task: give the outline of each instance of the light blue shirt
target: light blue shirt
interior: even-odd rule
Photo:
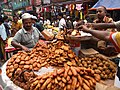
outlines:
[[[33,29],[32,33],[27,32],[24,28],[20,29],[15,35],[12,40],[13,41],[21,44],[29,48],[33,48],[40,38],[41,34],[37,28],[35,27],[33,27]]]
[[[5,31],[5,27],[2,23],[0,26],[0,35],[4,41],[5,40],[7,39],[6,29]]]

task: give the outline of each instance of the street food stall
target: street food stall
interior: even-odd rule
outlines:
[[[90,34],[84,34],[79,32],[77,32],[81,34],[77,34],[73,29],[72,32],[67,33],[63,31],[61,36],[60,33],[57,37],[62,36],[64,38],[57,38],[54,42],[50,42],[46,43],[46,42],[40,40],[34,47],[30,52],[18,51],[18,53],[13,55],[3,66],[2,68],[2,72],[0,76],[1,80],[3,83],[5,88],[10,88],[14,90],[64,90],[97,90],[96,85],[102,81],[108,80],[112,80],[112,82],[115,78],[116,70],[116,64],[109,60],[108,58],[101,55],[99,53],[86,56],[87,55],[85,55],[81,57],[77,57],[70,47],[66,42],[67,42],[67,38],[73,39],[81,41],[83,37],[89,37],[84,39],[90,39]]]

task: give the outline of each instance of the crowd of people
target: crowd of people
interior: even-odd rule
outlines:
[[[6,59],[5,58],[5,47],[7,43],[7,39],[10,37],[13,37],[11,44],[13,46],[16,48],[19,48],[23,50],[28,51],[31,49],[29,48],[33,48],[36,43],[39,39],[50,40],[53,38],[52,36],[48,35],[50,33],[48,32],[44,29],[43,25],[37,22],[37,17],[32,15],[28,13],[23,13],[25,14],[21,15],[21,18],[17,16],[18,15],[13,16],[13,20],[11,21],[9,21],[7,16],[2,17],[1,15],[0,20],[0,47],[1,45],[0,52],[0,60]]]
[[[109,29],[105,28],[97,27],[93,27],[96,23],[97,26],[97,23],[112,23],[114,22],[112,18],[108,16],[107,10],[106,7],[102,6],[101,6],[97,8],[96,13],[97,18],[95,20],[91,21],[89,17],[85,18],[85,20],[81,20],[79,17],[71,18],[68,14],[67,16],[60,12],[59,14],[58,12],[57,18],[53,19],[53,21],[51,21],[47,18],[44,18],[44,21],[42,17],[38,20],[39,19],[35,16],[28,13],[21,14],[20,13],[19,18],[17,14],[13,16],[13,20],[9,20],[8,16],[0,17],[0,21],[1,23],[0,28],[2,29],[0,35],[1,33],[1,41],[2,39],[3,43],[6,43],[8,37],[13,37],[13,39],[11,43],[12,45],[13,46],[24,50],[26,51],[30,50],[27,48],[32,48],[39,39],[50,40],[54,39],[53,38],[53,37],[49,35],[48,35],[47,37],[45,33],[47,32],[49,34],[49,32],[45,30],[44,26],[47,25],[52,25],[59,28],[59,31],[66,29],[64,28],[71,29],[77,29],[79,24],[81,25],[84,24],[91,22],[89,23],[93,22],[91,23],[93,29],[103,30],[101,31],[115,32],[118,30],[114,28],[111,29],[110,27]],[[98,38],[94,37],[91,39],[92,41],[91,45],[94,46],[94,43],[98,49],[102,49],[107,47],[107,46],[111,45],[111,43],[107,41],[104,41]],[[81,45],[80,42],[76,42],[73,40],[71,40],[71,44],[70,42],[71,47],[78,57],[79,51],[81,49]],[[4,57],[2,56],[5,56],[1,54],[0,58],[3,59]],[[0,53],[3,53],[4,49],[0,50]],[[2,44],[1,46],[1,48],[6,45]],[[96,44],[97,42],[97,46]]]
[[[55,20],[51,21],[47,18],[44,18],[44,21],[42,17],[41,16],[39,20],[36,16],[35,16],[28,13],[22,13],[24,14],[17,15],[13,15],[13,20],[9,19],[9,17],[5,15],[0,17],[1,26],[0,24],[1,29],[0,33],[1,37],[1,42],[0,59],[3,60],[5,58],[4,55],[5,57],[4,53],[5,53],[4,49],[6,45],[7,41],[7,40],[9,37],[13,37],[13,39],[11,43],[15,48],[19,48],[24,50],[26,51],[30,50],[28,48],[31,48],[35,45],[35,44],[40,38],[46,40],[52,40],[54,36],[48,35],[49,33],[45,28],[44,26],[47,25],[52,25],[59,28],[59,30],[63,30],[65,28],[75,28],[77,22],[80,20],[79,17],[76,17],[74,22],[73,22],[71,17],[70,16],[66,16],[62,13],[58,13],[57,18]],[[32,32],[33,27],[37,28],[37,32]],[[26,47],[23,47],[22,45],[27,46],[27,49]],[[30,20],[28,23],[28,19],[30,19]],[[24,35],[22,37],[22,34],[26,34]],[[29,17],[30,14],[31,17]],[[28,16],[24,16],[25,15],[26,15]],[[29,31],[30,30],[31,28],[31,31]],[[36,31],[35,29],[34,31]],[[20,42],[21,44],[20,46]],[[27,30],[28,28],[28,31]],[[25,32],[27,33],[24,33]]]

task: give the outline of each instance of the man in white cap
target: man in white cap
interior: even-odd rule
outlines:
[[[22,15],[22,19],[23,25],[22,29],[21,29],[17,32],[13,38],[12,42],[10,43],[15,47],[20,48],[25,51],[30,51],[30,48],[33,48],[40,38],[42,36],[39,30],[31,25],[33,24],[32,21],[32,17],[29,13],[25,13]]]

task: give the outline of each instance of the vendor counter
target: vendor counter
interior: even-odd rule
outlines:
[[[12,90],[23,90],[22,87],[26,90],[35,90],[39,89],[44,90],[48,90],[49,87],[50,89],[51,90],[58,90],[59,87],[61,89],[59,90],[64,90],[65,87],[66,89],[67,90],[80,90],[78,89],[83,88],[85,90],[97,90],[96,87],[97,83],[102,83],[99,81],[103,80],[107,80],[110,79],[114,80],[114,79],[116,72],[116,65],[107,58],[105,58],[96,53],[96,55],[93,55],[81,57],[78,58],[75,54],[70,48],[70,46],[62,41],[57,41],[47,44],[46,43],[38,42],[35,47],[30,51],[32,52],[27,52],[21,51],[14,55],[2,66],[1,82],[2,86],[3,84],[4,90],[9,90],[5,88],[8,88]]]

